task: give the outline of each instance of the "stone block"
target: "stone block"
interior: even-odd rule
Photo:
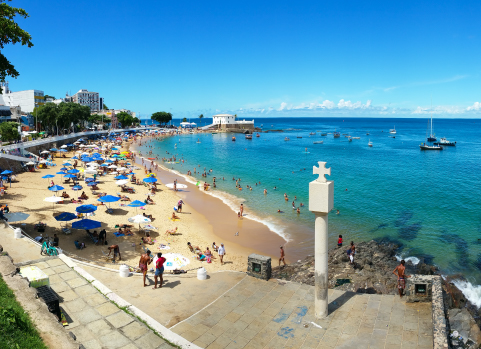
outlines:
[[[271,258],[269,257],[253,253],[253,254],[249,255],[248,260],[247,275],[255,277],[261,279],[265,280],[269,280],[271,276],[271,269],[272,271],[271,262]]]
[[[412,275],[411,277],[406,279],[406,286],[405,290],[406,298],[406,302],[432,302],[432,292],[433,276],[427,275]]]
[[[122,311],[117,313],[116,313],[107,317],[106,320],[110,322],[115,328],[119,328],[124,326],[130,323],[134,320],[133,317]]]

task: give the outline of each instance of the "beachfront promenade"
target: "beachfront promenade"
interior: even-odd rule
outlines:
[[[142,287],[141,276],[122,278],[115,272],[93,266],[79,265],[87,272],[126,301],[188,341],[202,348],[409,348],[425,349],[433,347],[431,303],[409,304],[393,295],[368,295],[329,290],[329,317],[324,320],[316,320],[314,316],[314,287],[276,280],[264,281],[249,277],[240,272],[224,272],[212,273],[207,281],[198,281],[194,273],[181,276],[165,275],[165,288],[154,290],[150,287]],[[34,262],[50,275],[52,287],[61,297],[61,305],[67,311],[71,323],[66,329],[73,332],[86,348],[163,348],[168,346],[147,327],[112,304],[89,283],[58,259],[50,260]],[[26,262],[40,258],[39,247],[26,239],[14,239],[11,228],[0,228],[0,243],[13,258],[15,263]]]

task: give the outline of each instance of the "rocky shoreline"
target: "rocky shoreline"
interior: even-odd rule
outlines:
[[[347,245],[340,248],[335,248],[329,251],[328,259],[329,275],[329,288],[360,293],[397,294],[397,278],[392,272],[399,263],[397,256],[400,246],[390,242],[385,243],[373,241],[361,242],[356,245],[356,256],[354,265],[350,265],[347,253]],[[443,293],[446,310],[450,325],[451,342],[452,348],[480,348],[481,342],[481,310],[469,302],[464,295],[454,284],[453,280],[465,280],[461,275],[454,275],[443,279]],[[315,284],[314,271],[314,256],[308,255],[305,259],[286,266],[272,268],[272,278],[282,279],[311,285]],[[427,264],[421,257],[419,262],[415,265],[410,261],[406,261],[406,274],[433,275],[440,275],[440,271],[435,265]]]

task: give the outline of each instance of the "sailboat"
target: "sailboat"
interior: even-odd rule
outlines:
[[[427,141],[430,142],[436,142],[437,140],[435,136],[435,134],[433,134],[433,128],[432,123],[433,125],[432,116],[432,110],[431,112],[431,131],[429,137],[427,137]]]
[[[371,147],[373,146],[373,143],[369,140],[368,146]]]
[[[390,129],[389,133],[392,134],[396,134],[397,133],[395,129],[395,125],[393,129]]]
[[[438,144],[432,145],[427,144],[427,142],[429,142],[430,137],[428,137],[427,132],[426,130],[426,142],[421,143],[420,145],[420,149],[423,150],[443,150],[443,147]],[[431,133],[431,138],[432,136],[432,132]],[[431,130],[432,131],[432,127]],[[429,126],[429,123],[428,124]]]

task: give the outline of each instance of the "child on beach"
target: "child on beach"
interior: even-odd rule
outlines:
[[[338,247],[342,247],[343,240],[342,235],[339,235],[338,242]]]

